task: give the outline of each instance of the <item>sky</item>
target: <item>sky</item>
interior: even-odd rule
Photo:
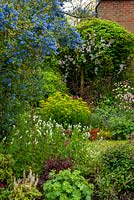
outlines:
[[[82,7],[83,7],[88,4],[91,0],[71,0],[71,3],[68,2],[67,3],[65,3],[64,8],[65,8],[65,11],[71,10],[73,7],[75,7],[76,5],[82,5]],[[96,0],[93,0],[94,2],[96,2]],[[71,4],[72,3],[72,4]]]

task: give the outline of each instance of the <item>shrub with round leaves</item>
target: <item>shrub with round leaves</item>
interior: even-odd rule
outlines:
[[[72,173],[71,173],[69,169],[68,170],[60,171],[56,176],[55,172],[50,172],[52,173],[50,175],[51,179],[45,182],[44,187],[45,199],[47,200],[58,199],[71,200],[75,200],[75,199],[79,200],[83,199],[91,200],[91,197],[93,189],[93,185],[88,183],[84,177],[80,175],[80,172],[76,170]]]
[[[52,120],[56,120],[59,123],[64,125],[69,123],[69,124],[73,125],[79,123],[86,125],[89,123],[90,113],[91,113],[88,106],[86,102],[85,102],[80,98],[75,99],[66,94],[67,95],[63,95],[59,92],[57,92],[52,96],[50,96],[45,102],[44,100],[40,101],[40,105],[42,108],[41,112],[44,116],[45,120],[47,120],[51,118]]]

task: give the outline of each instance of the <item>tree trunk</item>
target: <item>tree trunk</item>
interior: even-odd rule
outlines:
[[[84,89],[84,69],[82,65],[80,70],[81,74],[81,76],[80,80],[81,78],[80,83],[80,97],[82,98],[83,97]]]

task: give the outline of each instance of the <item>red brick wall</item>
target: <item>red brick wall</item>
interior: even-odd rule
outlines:
[[[100,0],[100,2],[97,9],[98,13],[98,17],[102,19],[106,19],[111,20],[117,22],[122,25],[128,30],[131,32],[134,32],[134,0]]]

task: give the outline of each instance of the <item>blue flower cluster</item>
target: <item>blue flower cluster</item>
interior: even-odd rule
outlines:
[[[5,32],[10,29],[17,29],[17,34],[15,34],[15,38],[13,38],[13,42],[7,42],[8,51],[10,59],[6,61],[9,63],[14,62],[14,60],[18,61],[22,61],[27,56],[34,56],[38,57],[42,56],[43,60],[45,56],[57,51],[57,47],[64,46],[73,48],[81,42],[80,36],[74,28],[70,28],[61,10],[62,5],[63,7],[63,2],[56,0],[51,0],[47,2],[44,0],[30,1],[32,0],[25,0],[23,5],[17,7],[16,4],[20,2],[16,1],[12,1],[12,4],[6,3],[0,5],[0,31]],[[26,22],[22,24],[26,26],[24,27],[20,26],[19,22]],[[10,48],[11,46],[15,46],[15,48]],[[10,51],[16,51],[20,53],[12,52]],[[21,8],[21,11],[17,9],[17,8]],[[15,56],[19,56],[19,58]]]
[[[17,25],[18,21],[19,11],[18,11],[15,9],[13,4],[9,4],[8,3],[1,5],[0,6],[0,31],[4,31],[8,28],[13,29],[17,29]]]

